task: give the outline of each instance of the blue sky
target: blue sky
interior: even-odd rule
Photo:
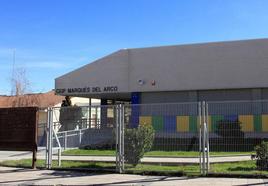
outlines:
[[[268,15],[267,10],[268,0],[178,0],[174,1],[170,0],[62,0],[45,0],[41,1],[31,0],[0,0],[0,94],[9,94],[11,89],[10,82],[12,67],[12,60],[13,50],[16,49],[16,67],[22,67],[26,68],[28,78],[31,83],[31,91],[36,92],[45,92],[54,88],[54,78],[91,62],[114,51],[124,48],[132,48],[165,45],[246,39],[263,38],[268,38]]]

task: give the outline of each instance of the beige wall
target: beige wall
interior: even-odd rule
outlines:
[[[44,130],[47,123],[47,110],[45,109],[40,111],[39,112],[38,129],[38,136],[43,135]],[[71,100],[73,105],[82,106],[89,106],[89,100],[88,98],[72,97]],[[53,106],[56,108],[54,109],[53,118],[53,122],[59,122],[59,109],[61,105],[61,103],[59,103]],[[100,104],[100,100],[93,99],[91,100],[92,104],[92,105],[96,105]]]

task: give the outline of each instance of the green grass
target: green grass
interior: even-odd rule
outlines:
[[[171,166],[167,166],[153,165],[139,164],[135,167],[130,166],[126,166],[126,170],[133,171],[135,174],[135,172],[150,171],[168,172],[182,172],[186,174],[187,173],[199,173],[199,166],[197,165],[187,165]]]
[[[115,163],[111,163],[91,162],[70,161],[61,161],[61,168],[102,168],[111,169],[115,168]],[[29,168],[30,168],[32,163],[32,159],[24,159],[20,160],[9,160],[1,162],[0,161],[0,166],[20,167]],[[44,168],[45,166],[45,160],[37,160],[36,167],[39,168]],[[57,161],[53,160],[52,165],[53,168],[59,168]]]
[[[211,172],[214,173],[221,173],[232,174],[255,175],[260,175],[260,174],[264,175],[268,175],[268,171],[263,171],[257,170],[256,163],[256,161],[252,160],[250,161],[244,161],[233,163],[219,163],[211,164]]]
[[[115,150],[93,150],[77,149],[70,149],[72,150],[67,150],[62,153],[62,155],[92,155],[92,156],[96,155],[96,156],[98,155],[99,156],[103,155],[108,156],[114,156],[115,154]]]
[[[183,171],[184,173],[190,172],[188,173],[195,173],[195,174],[199,172],[199,168],[198,165],[176,166],[166,166],[154,165],[138,164],[135,168],[131,165],[127,164],[126,163],[125,168],[128,173],[137,173],[137,174],[145,172],[165,172],[180,173],[181,176]],[[68,161],[63,160],[62,163],[61,167],[57,166],[57,161],[53,161],[53,168],[77,168],[83,169],[88,168],[88,169],[109,170],[113,170],[117,169],[115,163],[111,163],[91,162],[69,161]],[[30,168],[31,166],[31,159],[23,159],[21,160],[9,160],[1,162],[0,161],[0,166],[17,167]],[[37,160],[37,168],[44,168],[45,166],[45,161],[43,160]]]
[[[149,151],[151,152],[147,152],[144,156],[157,157],[196,157],[199,155],[199,152],[193,151]],[[72,150],[67,150],[63,152],[63,155],[87,155],[98,156],[96,155],[103,156],[114,156],[115,154],[115,150],[94,150],[76,149],[70,149]],[[215,156],[219,156],[238,155],[249,155],[255,152],[210,152],[210,155]]]
[[[249,161],[244,161],[232,163],[219,163],[211,164],[210,173],[230,174],[250,175],[268,175],[268,171],[261,171],[257,170],[256,165],[254,160]],[[188,175],[199,175],[199,165],[188,165],[166,166],[154,165],[140,164],[133,168],[131,165],[126,165],[126,172],[131,173],[137,174],[147,172],[165,172],[163,173],[173,172]],[[102,170],[108,169],[111,170],[115,170],[115,163],[88,162],[70,161],[62,161],[62,168],[88,168]],[[0,165],[1,166],[24,167],[27,168],[31,167],[31,159],[24,159],[22,160],[12,160],[1,162]],[[40,168],[44,167],[46,161],[42,160],[37,160],[37,167]],[[53,168],[59,168],[57,165],[57,161],[53,161]]]

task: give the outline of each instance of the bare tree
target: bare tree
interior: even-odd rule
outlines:
[[[28,94],[31,92],[30,89],[30,82],[28,78],[27,77],[26,69],[24,68],[17,68],[13,70],[11,80],[11,94],[13,97],[12,102],[12,106],[15,107],[35,106],[39,106],[40,100],[39,96],[35,94]]]
[[[30,82],[28,78],[27,79],[26,69],[22,67],[20,68],[18,68],[14,69],[12,74],[11,81],[11,95],[16,96],[20,96],[25,94],[29,92],[30,92]]]

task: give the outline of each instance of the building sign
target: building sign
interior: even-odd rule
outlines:
[[[19,151],[33,151],[33,162],[32,167],[35,168],[36,157],[37,145],[37,131],[38,111],[38,107],[21,107],[19,108],[0,108],[0,150]]]
[[[118,87],[116,86],[108,86],[102,87],[94,86],[96,87],[91,87],[75,88],[70,88],[56,89],[56,93],[58,94],[71,93],[109,93],[116,92],[118,91]]]

